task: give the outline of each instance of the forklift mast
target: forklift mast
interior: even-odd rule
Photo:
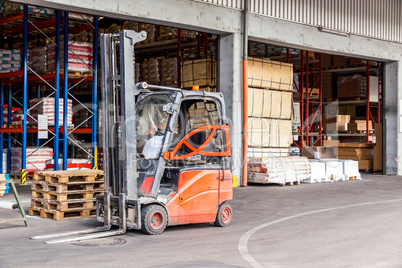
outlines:
[[[130,200],[137,209],[139,208],[137,186],[135,179],[138,175],[136,163],[136,124],[135,97],[139,94],[140,90],[135,86],[134,53],[134,45],[146,39],[146,32],[143,31],[139,33],[128,30],[124,30],[117,34],[105,34],[101,36],[101,45],[102,99],[102,126],[103,134],[105,191],[104,202],[104,206],[109,208],[111,204],[119,203],[119,214],[125,214],[126,201]],[[127,217],[124,215],[119,215],[117,222],[113,222],[112,211],[108,209],[105,209],[104,223],[108,225],[110,220],[113,225],[116,224],[123,228],[126,223],[120,219]],[[139,228],[140,223],[137,221],[130,224],[132,228]]]
[[[53,243],[97,238],[123,234],[129,229],[141,230],[149,234],[161,234],[167,226],[182,224],[215,222],[217,226],[224,227],[230,224],[232,217],[232,208],[227,202],[233,198],[231,167],[231,158],[229,126],[225,113],[225,105],[222,93],[198,91],[187,91],[176,88],[153,85],[149,85],[145,82],[135,83],[135,44],[146,39],[146,31],[138,33],[131,30],[124,30],[117,34],[102,34],[100,39],[102,90],[101,118],[103,142],[104,195],[96,196],[96,219],[104,223],[103,227],[75,232],[32,237],[36,239],[62,237],[83,234],[91,235],[47,241]],[[119,230],[110,230],[112,226],[118,226]]]

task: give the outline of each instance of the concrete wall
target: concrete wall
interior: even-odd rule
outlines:
[[[241,150],[241,111],[242,107],[241,88],[241,37],[242,15],[241,11],[187,0],[118,0],[112,1],[94,0],[90,1],[74,0],[20,0],[16,2],[46,6],[54,8],[85,12],[96,15],[154,23],[222,34],[220,49],[221,53],[220,60],[221,71],[220,86],[226,98],[227,104],[228,116],[232,118],[234,130],[232,140],[235,154],[239,154]],[[386,91],[384,102],[385,111],[385,138],[387,143],[384,156],[387,174],[402,174],[402,159],[400,155],[402,151],[402,134],[397,129],[400,111],[397,104],[402,98],[402,72],[400,64],[402,57],[402,44],[383,41],[357,36],[344,36],[318,31],[317,27],[299,24],[250,13],[249,38],[253,40],[320,52],[342,55],[351,55],[379,61],[386,61],[384,87]],[[240,167],[237,160],[235,175],[240,175]],[[241,155],[234,158],[241,159]]]

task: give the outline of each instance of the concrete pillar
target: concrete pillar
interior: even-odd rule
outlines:
[[[219,77],[218,81],[220,90],[224,96],[226,104],[226,111],[227,115],[230,120],[231,134],[231,140],[232,156],[234,164],[234,168],[233,175],[237,177],[238,186],[241,182],[242,152],[242,61],[241,57],[242,53],[242,35],[238,33],[226,34],[221,35],[219,45]]]
[[[402,169],[397,168],[402,166],[402,160],[400,156],[402,149],[402,134],[400,130],[401,128],[402,112],[401,108],[402,96],[402,89],[401,87],[402,83],[398,83],[402,78],[402,68],[400,68],[401,62],[394,62],[390,63],[385,63],[384,71],[383,100],[383,112],[384,116],[383,127],[383,159],[384,173],[388,175],[402,175]]]

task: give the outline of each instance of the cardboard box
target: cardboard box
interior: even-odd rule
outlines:
[[[375,145],[377,146],[374,146],[374,153],[373,166],[373,170],[380,171],[383,169],[383,147],[379,145]]]
[[[250,147],[249,149],[248,147],[248,157],[260,157],[258,158],[267,157],[280,157],[289,156],[289,149],[287,148],[254,148]]]
[[[308,96],[317,95],[315,96],[319,95],[320,91],[319,88],[308,88],[308,92],[307,93],[310,95]],[[303,94],[306,94],[306,88],[304,86],[303,89]]]
[[[332,58],[333,64],[332,66],[336,68],[345,68],[347,64],[346,63],[346,58],[345,56],[341,56],[333,55]]]
[[[348,129],[351,131],[366,131],[366,120],[351,120],[353,121],[348,124]],[[369,131],[373,130],[373,128],[372,121],[370,120],[368,125],[369,129],[368,129]]]
[[[254,58],[250,57],[248,61],[248,85],[252,87],[274,89],[287,91],[291,91],[293,87],[293,66],[292,64],[273,61],[266,59]]]
[[[324,140],[323,143],[324,146],[339,147],[339,145],[340,141],[338,140]]]
[[[332,62],[331,55],[326,54],[322,54],[322,58],[321,63],[322,61],[322,67],[323,69],[327,69],[331,67],[332,66]]]
[[[350,121],[350,115],[342,115],[338,114],[336,115],[326,115],[323,120],[323,122],[328,123],[349,123]]]
[[[382,138],[383,140],[382,131],[382,123],[375,123],[374,126],[374,133],[376,137],[376,145],[378,145],[382,146]]]
[[[344,132],[348,130],[348,123],[324,123],[323,126],[323,131],[325,132],[342,131]]]
[[[372,170],[373,168],[373,160],[359,160],[359,170]]]
[[[374,150],[371,148],[353,148],[343,147],[339,147],[338,150],[338,158],[341,159],[360,160],[372,160],[374,157]]]
[[[319,159],[332,158],[336,158],[334,152],[334,148],[332,147],[315,146],[311,146],[309,147],[303,147],[302,149],[301,156],[304,156],[310,159]]]
[[[340,143],[339,146],[341,147],[345,147],[362,148],[373,148],[374,146],[375,145],[371,143],[359,142],[349,142],[347,143]]]
[[[248,91],[248,116],[254,117],[269,118],[283,119],[290,120],[292,111],[292,93],[288,92],[256,88],[250,87]]]
[[[199,59],[197,60],[182,61],[181,65],[182,69],[181,76],[181,83],[182,88],[191,87],[194,85],[203,86],[216,86],[216,72],[217,68],[216,61],[211,59]]]
[[[272,120],[271,118],[270,123],[270,131],[268,134],[268,136],[264,136],[264,144],[267,144],[268,139],[269,141],[269,146],[272,147],[289,147],[291,143],[292,145],[293,140],[292,131],[292,121],[290,120]]]
[[[338,77],[337,86],[337,97],[340,98],[352,99],[355,98],[366,98],[367,94],[367,77],[360,75],[350,76]],[[369,76],[369,102],[378,102],[378,77],[374,76]]]
[[[348,129],[348,123],[350,120],[350,115],[342,115],[336,114],[338,115],[326,115],[323,120],[323,129],[325,132],[340,131],[347,131]]]
[[[282,120],[259,118],[249,118],[249,146],[254,147],[273,147],[288,148],[293,141],[292,132],[292,124],[291,120]]]
[[[332,99],[333,97],[333,82],[332,78],[333,74],[331,73],[322,72],[322,98],[325,99]],[[324,65],[323,68],[325,68]]]

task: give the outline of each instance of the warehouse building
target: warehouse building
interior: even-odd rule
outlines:
[[[149,39],[136,46],[136,80],[157,84],[191,89],[194,84],[205,90],[223,92],[227,106],[227,114],[231,120],[231,141],[234,163],[234,174],[239,185],[247,172],[242,169],[244,156],[278,156],[289,153],[289,146],[299,155],[308,146],[330,146],[338,148],[340,143],[354,142],[372,144],[364,156],[345,154],[348,159],[361,160],[360,170],[376,170],[388,175],[402,174],[402,161],[399,156],[402,151],[402,114],[400,102],[402,75],[400,64],[402,55],[401,2],[389,0],[351,1],[338,0],[236,1],[200,0],[133,1],[125,0],[108,1],[43,0],[2,2],[2,18],[0,22],[3,32],[3,72],[0,77],[3,81],[1,104],[18,109],[13,117],[9,109],[3,110],[3,133],[9,151],[2,157],[8,160],[7,171],[19,172],[20,168],[28,170],[24,153],[14,150],[13,157],[21,156],[21,161],[11,166],[11,153],[16,141],[21,142],[23,150],[31,150],[28,146],[52,147],[51,152],[43,148],[42,157],[34,165],[55,168],[61,154],[60,170],[78,164],[101,166],[101,148],[97,148],[98,83],[97,56],[98,33],[117,32],[122,29],[146,30]],[[245,126],[251,127],[242,117],[261,118],[253,111],[245,109],[245,101],[250,108],[259,106],[253,99],[258,89],[272,88],[273,77],[269,86],[254,84],[258,64],[264,65],[266,60],[278,62],[282,74],[289,68],[290,81],[280,78],[279,84],[288,84],[288,89],[277,89],[291,92],[289,103],[293,103],[291,141],[282,145],[243,141]],[[51,129],[54,139],[46,134],[40,138],[33,129],[21,124],[21,116],[28,114],[39,121],[40,109],[48,111],[50,116],[58,114],[51,109],[63,94],[63,85],[70,87],[70,96],[65,95],[59,118],[48,117],[44,129]],[[68,61],[69,72],[60,77],[56,62],[60,60],[63,69],[63,49],[55,49],[55,44],[64,44],[74,51]],[[21,59],[29,61],[28,69],[24,70],[24,65],[8,66],[8,61]],[[248,57],[249,75],[243,79],[243,61]],[[249,91],[243,91],[243,81],[251,78]],[[249,137],[256,137],[252,127],[248,131]],[[84,59],[69,61],[78,54]],[[269,132],[265,134],[282,136],[286,134]],[[64,36],[69,36],[70,44],[64,43]],[[58,126],[64,126],[64,130],[59,132]],[[260,107],[267,107],[268,103],[262,103]],[[281,119],[291,120],[290,115]],[[73,112],[73,101],[77,111]],[[28,52],[30,59],[24,59]]]

